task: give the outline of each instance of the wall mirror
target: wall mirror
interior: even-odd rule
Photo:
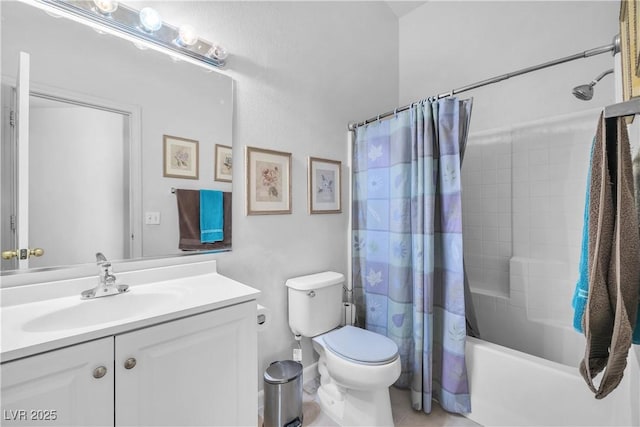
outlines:
[[[154,50],[142,50],[130,41],[100,33],[88,26],[65,18],[55,17],[31,5],[19,2],[3,2],[1,10],[2,106],[1,193],[2,197],[0,234],[2,250],[44,248],[44,256],[28,258],[27,263],[2,259],[1,275],[20,273],[40,268],[65,267],[95,262],[95,252],[102,252],[112,260],[124,260],[186,254],[178,249],[179,235],[177,201],[171,189],[211,189],[231,192],[232,183],[215,180],[215,145],[232,146],[233,80],[226,75],[171,58]],[[198,179],[185,179],[163,176],[163,139],[165,135],[198,142]],[[18,86],[24,88],[24,73],[28,79],[28,127],[22,134],[29,133],[29,154],[21,156],[16,117]],[[27,53],[28,72],[19,73],[21,52]],[[24,245],[17,243],[25,223],[28,240]]]

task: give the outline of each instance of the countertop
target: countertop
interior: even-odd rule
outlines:
[[[130,280],[139,284],[130,284],[130,291],[123,294],[87,300],[82,300],[77,292],[52,298],[42,299],[10,296],[3,301],[1,320],[0,359],[2,363],[44,352],[173,320],[184,317],[254,300],[259,296],[259,291],[215,272],[215,261],[212,269],[203,268],[189,269],[194,275],[174,278],[180,273],[166,274],[166,270],[145,275],[129,275]],[[159,275],[171,279],[157,281]],[[145,283],[145,277],[153,281]],[[2,289],[0,293],[11,290]],[[77,283],[73,289],[78,289]]]

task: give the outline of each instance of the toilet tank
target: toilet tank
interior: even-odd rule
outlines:
[[[340,325],[342,317],[342,301],[344,278],[342,274],[334,272],[324,272],[288,279],[285,284],[288,288],[288,313],[289,325],[294,334],[309,337],[316,336],[333,329]]]

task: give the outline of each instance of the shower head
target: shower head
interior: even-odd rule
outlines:
[[[587,101],[592,99],[594,92],[593,87],[605,76],[614,72],[613,68],[605,71],[599,75],[593,80],[588,84],[581,85],[574,87],[572,92],[575,97],[581,100]]]
[[[592,99],[594,91],[593,90],[593,84],[586,84],[574,87],[572,92],[575,97],[581,100],[587,101]]]

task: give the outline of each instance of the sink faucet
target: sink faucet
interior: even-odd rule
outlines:
[[[99,268],[99,283],[95,288],[83,291],[81,294],[82,299],[90,299],[123,293],[128,291],[128,285],[116,285],[116,276],[113,274],[111,262],[100,252],[96,253],[96,261]]]

